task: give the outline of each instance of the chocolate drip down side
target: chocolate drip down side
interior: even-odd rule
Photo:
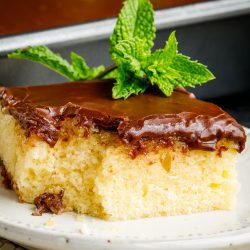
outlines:
[[[142,95],[133,96],[125,100],[113,100],[111,96],[111,91],[113,80],[98,80],[39,86],[26,87],[4,88],[0,88],[0,96],[2,109],[6,109],[15,119],[19,121],[27,136],[33,133],[44,140],[52,146],[54,146],[59,138],[60,129],[64,120],[68,118],[77,118],[79,121],[78,125],[88,128],[92,126],[96,126],[108,130],[116,131],[121,140],[128,144],[133,144],[145,139],[149,140],[154,139],[179,140],[185,142],[189,148],[194,149],[214,150],[218,141],[222,139],[228,139],[233,141],[239,145],[238,151],[241,152],[244,148],[246,137],[244,130],[232,117],[216,105],[196,99],[187,93],[180,91],[175,91],[171,97],[165,97],[158,93],[154,93],[150,91]]]
[[[164,115],[156,117],[155,116],[147,117],[143,120],[127,124],[122,123],[118,128],[120,137],[127,143],[140,140],[147,137],[150,138],[168,138],[185,142],[189,147],[194,149],[215,150],[217,142],[222,139],[225,138],[229,139],[238,143],[240,153],[244,148],[244,138],[243,140],[244,133],[240,133],[235,129],[233,124],[229,123],[226,116],[222,114],[214,119],[208,116],[197,116],[192,113],[186,113],[184,112],[177,115]]]

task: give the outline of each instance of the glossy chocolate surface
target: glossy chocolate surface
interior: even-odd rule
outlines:
[[[191,148],[199,148],[207,150],[214,150],[218,141],[225,138],[235,141],[239,146],[239,151],[243,150],[246,138],[243,128],[228,114],[216,105],[193,98],[189,94],[182,91],[175,91],[171,97],[166,97],[155,91],[149,91],[143,95],[133,96],[125,100],[114,100],[111,96],[111,89],[113,85],[113,80],[100,80],[49,85],[28,87],[4,88],[0,89],[0,97],[2,101],[2,107],[8,109],[10,114],[15,117],[26,131],[28,136],[33,132],[53,146],[58,139],[61,125],[66,118],[78,117],[82,126],[95,125],[108,130],[117,131],[121,140],[128,144],[132,144],[147,139],[171,139],[183,141]]]

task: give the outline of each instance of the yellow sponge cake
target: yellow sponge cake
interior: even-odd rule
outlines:
[[[43,86],[6,88],[1,88],[0,135],[0,155],[6,171],[5,176],[11,179],[12,186],[21,201],[36,204],[38,215],[47,212],[59,213],[65,211],[73,211],[111,220],[123,220],[157,216],[185,214],[220,209],[232,209],[235,203],[236,193],[238,185],[235,166],[237,154],[243,150],[246,137],[243,129],[234,119],[216,105],[198,100],[180,91],[175,91],[171,97],[165,97],[153,91],[149,91],[143,95],[134,96],[126,100],[112,100],[111,95],[112,80],[67,83]]]

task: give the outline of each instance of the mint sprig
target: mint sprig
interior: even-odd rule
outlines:
[[[41,64],[62,75],[70,80],[76,80],[78,76],[78,74],[71,65],[58,54],[54,53],[48,48],[45,46],[39,46],[37,47],[29,47],[25,49],[19,49],[12,53],[7,55],[10,58],[16,58],[29,60],[40,63]]]
[[[10,58],[17,58],[30,60],[41,64],[57,72],[72,81],[111,78],[115,78],[116,81],[112,89],[112,94],[115,99],[121,98],[125,99],[132,95],[137,95],[145,92],[150,85],[156,85],[166,96],[170,96],[176,87],[180,86],[185,87],[194,87],[216,78],[203,64],[190,60],[190,58],[178,52],[178,43],[176,39],[175,32],[171,33],[165,47],[157,50],[152,53],[151,50],[154,44],[155,35],[154,16],[154,12],[151,4],[149,0],[126,0],[122,9],[118,17],[114,31],[110,38],[110,55],[115,64],[108,67],[101,66],[90,68],[87,64],[83,57],[73,52],[71,54],[71,64],[60,56],[59,54],[53,53],[50,49],[45,46],[29,47],[23,50],[19,49],[7,56]]]
[[[8,54],[8,58],[13,58],[30,60],[41,64],[58,73],[70,80],[74,81],[79,80],[89,80],[95,78],[100,72],[105,70],[105,66],[100,66],[96,68],[89,68],[84,59],[80,56],[73,52],[71,54],[72,65],[69,64],[69,62],[62,58],[61,55],[53,52],[46,46],[41,46],[31,47],[31,46],[25,49],[19,49],[12,53]]]

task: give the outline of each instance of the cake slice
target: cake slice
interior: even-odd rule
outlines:
[[[111,96],[112,80],[67,83],[44,86],[1,88],[0,137],[0,156],[4,165],[4,177],[11,179],[11,184],[20,201],[37,204],[37,214],[50,211],[56,213],[64,211],[73,211],[111,220],[123,220],[157,216],[186,214],[221,209],[232,209],[235,204],[236,193],[238,185],[235,166],[237,154],[243,150],[246,138],[243,128],[228,114],[216,105],[196,99],[184,92],[176,91],[169,97],[165,97],[159,93],[151,90],[142,95],[130,97],[126,100],[113,100]]]

